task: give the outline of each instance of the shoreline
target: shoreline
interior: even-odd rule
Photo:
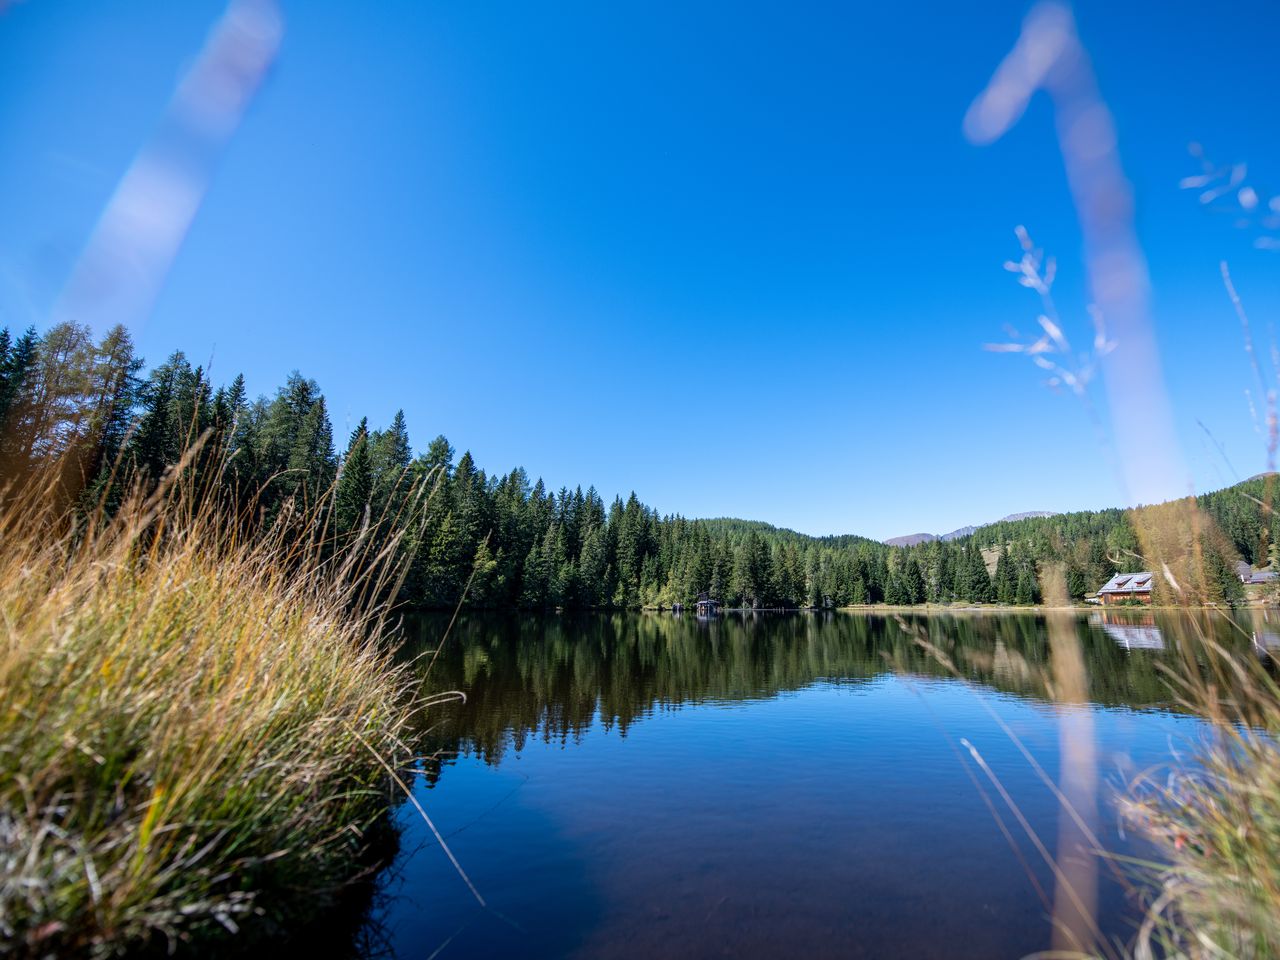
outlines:
[[[961,613],[986,614],[1108,611],[1112,612],[1173,611],[1211,611],[1218,612],[1245,609],[1280,609],[1280,604],[1254,600],[1232,607],[1202,604],[1198,605],[1147,604],[1105,606],[1100,604],[1078,603],[1063,605],[941,604],[929,603],[912,605],[866,604],[822,608],[802,607],[721,608],[717,614],[802,613],[838,612],[872,614],[903,613]],[[634,610],[646,613],[694,613],[690,608],[678,611],[662,606],[643,606]],[[624,608],[599,608],[600,612],[619,611]]]

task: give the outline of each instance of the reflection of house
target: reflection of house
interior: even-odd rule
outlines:
[[[1098,591],[1098,597],[1105,606],[1126,601],[1136,601],[1151,604],[1153,575],[1149,572],[1118,573]]]
[[[1089,623],[1097,625],[1122,625],[1154,627],[1156,623],[1155,613],[1149,610],[1137,611],[1109,611],[1105,610],[1090,614]]]
[[[1280,636],[1273,632],[1265,630],[1261,632],[1253,632],[1252,640],[1255,651],[1261,659],[1274,659],[1280,649]]]
[[[1242,560],[1236,563],[1237,574],[1241,582],[1245,584],[1259,584],[1271,582],[1277,578],[1278,574],[1272,570],[1255,571],[1248,563]]]
[[[1109,613],[1104,611],[1090,615],[1090,623],[1101,627],[1104,633],[1123,649],[1130,650],[1144,649],[1161,650],[1165,645],[1161,630],[1155,624],[1154,616],[1149,613],[1135,617],[1117,613]]]

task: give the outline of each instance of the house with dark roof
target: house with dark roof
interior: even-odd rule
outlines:
[[[1259,584],[1271,582],[1276,579],[1278,575],[1275,571],[1267,569],[1256,571],[1246,562],[1242,560],[1236,563],[1236,568],[1239,579],[1244,584]]]
[[[1125,573],[1117,574],[1098,591],[1098,597],[1104,606],[1127,601],[1136,601],[1149,604],[1152,600],[1153,573],[1145,572]]]

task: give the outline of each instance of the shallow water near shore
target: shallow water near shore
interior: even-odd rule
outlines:
[[[436,756],[412,787],[486,905],[478,903],[412,805],[398,810],[402,854],[387,873],[367,930],[369,942],[396,957],[1017,957],[1050,947],[1054,876],[1000,794],[1003,789],[1049,851],[1058,843],[1060,804],[1018,744],[1057,782],[1065,737],[1087,731],[1097,768],[1097,834],[1109,852],[1148,854],[1120,829],[1111,797],[1132,777],[1195,745],[1201,722],[1174,710],[1157,665],[1175,649],[1182,626],[1175,615],[1110,610],[1069,619],[1087,672],[1087,703],[1063,707],[1045,693],[1052,653],[1045,618],[1022,614],[892,617],[846,613],[730,615],[707,621],[667,614],[609,614],[540,618],[462,617],[424,680],[426,690],[464,689],[468,701],[432,711],[428,747]],[[1104,938],[1127,942],[1140,916],[1140,903],[1107,863],[1099,863],[1097,925]],[[407,622],[406,653],[432,651],[445,633],[447,617]],[[1267,623],[1246,621],[1244,634],[1222,623],[1222,636],[1265,657],[1275,637]],[[921,648],[914,636],[925,635],[952,660],[958,677]]]

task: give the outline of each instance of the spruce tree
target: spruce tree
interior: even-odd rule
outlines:
[[[143,360],[135,355],[132,339],[123,326],[116,326],[105,335],[98,345],[94,378],[96,397],[80,465],[81,475],[89,480],[83,503],[84,509],[95,509],[99,503],[111,510],[120,502],[124,492],[128,465],[125,461],[125,445],[135,420],[136,407],[141,394],[140,372],[143,366]]]
[[[1025,566],[1018,572],[1014,601],[1019,605],[1031,605],[1037,603],[1039,599],[1039,592],[1038,583],[1033,569],[1029,566]]]
[[[522,573],[522,582],[519,605],[527,609],[544,609],[547,604],[548,583],[549,577],[541,542],[535,542],[525,560]]]
[[[887,577],[884,590],[884,603],[893,606],[905,605],[907,601],[901,578],[896,571],[891,570]]]
[[[368,433],[367,419],[362,419],[350,438],[339,472],[334,501],[335,525],[340,538],[352,538],[366,525],[373,486],[372,461]]]
[[[34,328],[29,328],[15,341],[11,341],[7,327],[3,332],[5,349],[0,355],[0,480],[16,474],[20,461],[19,432],[17,428],[18,413],[28,405],[24,400],[30,387],[31,373],[36,361],[38,341]]]
[[[1019,577],[1011,561],[1007,544],[1002,544],[997,560],[994,581],[995,598],[998,603],[1008,605],[1015,603],[1019,584]]]
[[[487,541],[482,541],[476,551],[466,600],[469,606],[484,608],[493,606],[500,595],[501,585],[498,576],[500,558],[495,557]]]
[[[1088,590],[1088,586],[1084,572],[1073,558],[1068,561],[1066,571],[1066,587],[1069,598],[1073,600],[1079,600],[1083,598]]]
[[[426,451],[420,459],[421,466],[425,472],[440,475],[444,480],[448,480],[451,475],[453,466],[454,449],[443,435],[439,435],[430,442]]]
[[[370,439],[370,451],[373,480],[372,502],[374,515],[380,518],[395,518],[401,513],[410,485],[410,468],[412,461],[412,453],[409,436],[403,410],[398,410],[389,428],[372,435]]]
[[[920,604],[926,601],[926,592],[924,580],[918,563],[915,557],[911,555],[904,566],[902,581],[902,592],[905,604]]]
[[[130,445],[131,465],[150,482],[158,482],[170,460],[169,439],[171,435],[171,403],[173,392],[173,369],[163,366],[153,372],[142,390],[142,414]]]

